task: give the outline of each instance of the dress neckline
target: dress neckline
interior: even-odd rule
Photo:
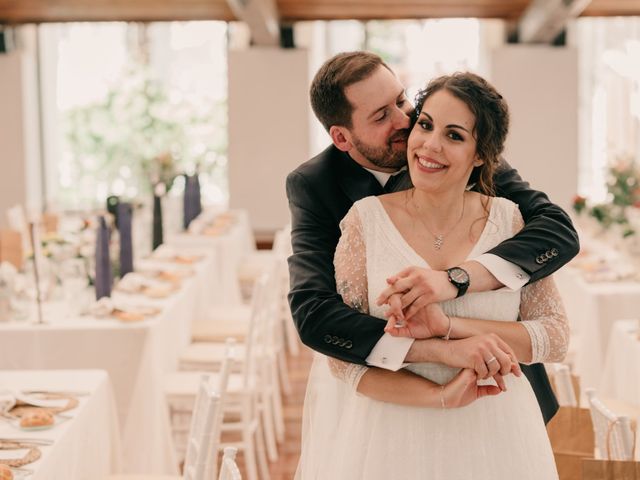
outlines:
[[[377,196],[373,196],[376,207],[381,214],[390,234],[406,248],[401,249],[412,257],[411,262],[416,265],[421,263],[430,269],[434,269],[429,264],[426,259],[419,254],[409,243],[396,226],[384,206],[382,202]],[[466,261],[476,256],[476,252],[487,234],[489,225],[494,220],[496,204],[496,197],[491,198],[491,205],[488,216],[483,229],[478,239],[465,258]]]

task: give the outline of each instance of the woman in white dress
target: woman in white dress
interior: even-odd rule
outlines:
[[[302,453],[296,478],[302,480],[410,480],[414,479],[477,480],[543,480],[558,478],[544,422],[531,386],[525,376],[505,375],[503,392],[492,379],[479,379],[473,370],[462,370],[438,363],[414,363],[397,372],[353,364],[316,354],[309,380],[305,402]],[[385,289],[387,277],[411,265],[443,270],[487,251],[522,228],[523,221],[516,204],[493,195],[491,180],[508,131],[508,109],[502,97],[482,78],[466,72],[434,79],[418,96],[416,121],[408,141],[408,166],[414,189],[357,201],[341,223],[342,235],[335,254],[336,283],[346,304],[384,319],[386,306],[377,306],[375,299]],[[522,363],[561,361],[566,353],[569,332],[564,311],[552,278],[548,277],[517,291],[506,290],[468,294],[460,298],[428,307],[430,336],[448,337],[449,343],[480,334],[494,334],[509,345]],[[468,191],[472,173],[479,192]]]

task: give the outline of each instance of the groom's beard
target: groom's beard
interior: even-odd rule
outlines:
[[[407,142],[409,130],[399,130],[387,140],[387,145],[383,147],[372,146],[364,143],[356,136],[352,134],[352,141],[357,150],[374,165],[381,168],[394,169],[398,170],[407,164]]]

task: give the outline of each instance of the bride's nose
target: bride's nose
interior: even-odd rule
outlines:
[[[434,132],[430,132],[425,138],[423,144],[424,148],[431,151],[436,152],[440,152],[442,149],[442,145],[439,136]]]

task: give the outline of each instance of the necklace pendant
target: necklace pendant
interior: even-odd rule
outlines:
[[[435,236],[434,244],[434,248],[439,251],[442,247],[444,239],[443,235],[440,234]]]

